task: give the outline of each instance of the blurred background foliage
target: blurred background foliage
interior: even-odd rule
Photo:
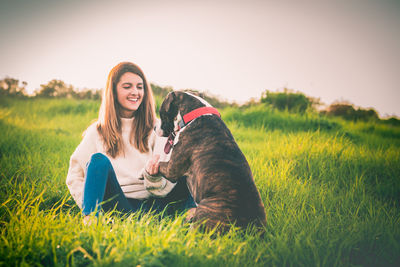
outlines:
[[[376,122],[394,126],[400,126],[400,119],[394,116],[387,118],[380,118],[378,112],[373,108],[364,108],[358,107],[347,101],[336,101],[327,106],[322,103],[319,98],[307,96],[301,92],[285,88],[281,91],[275,91],[265,90],[259,99],[252,99],[241,105],[223,99],[209,92],[202,92],[192,89],[184,89],[200,96],[206,100],[213,106],[217,108],[236,107],[244,109],[255,106],[265,106],[271,110],[276,110],[302,114],[307,113],[316,114],[329,117],[338,117],[350,121]],[[26,90],[27,82],[10,77],[6,77],[0,81],[0,96],[8,96],[38,98],[62,98],[85,99],[100,100],[102,95],[102,89],[77,88],[60,80],[54,79],[44,84],[41,84],[39,88],[35,90],[33,94],[28,95]],[[163,98],[174,89],[168,85],[163,87],[156,84],[151,84],[155,96],[157,107],[161,104]]]

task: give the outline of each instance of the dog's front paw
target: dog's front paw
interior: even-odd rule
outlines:
[[[182,170],[176,171],[178,170],[171,170],[171,167],[170,162],[160,162],[159,167],[159,174],[160,174],[166,179],[173,183],[176,183],[179,177],[183,176],[183,174]]]
[[[164,177],[168,178],[166,176],[167,174],[168,162],[160,162],[159,165],[159,173],[161,173]]]

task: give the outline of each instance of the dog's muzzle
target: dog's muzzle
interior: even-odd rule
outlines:
[[[161,122],[157,120],[155,125],[153,129],[156,134],[161,137],[165,136],[164,135],[164,131],[161,128]]]

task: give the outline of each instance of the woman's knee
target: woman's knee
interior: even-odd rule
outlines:
[[[105,155],[101,153],[93,153],[91,157],[89,162],[88,163],[88,164],[93,165],[100,166],[111,165],[111,163],[108,157]]]

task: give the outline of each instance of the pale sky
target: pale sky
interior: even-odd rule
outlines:
[[[321,98],[322,103],[330,104],[336,100],[346,100],[364,108],[373,107],[383,116],[392,115],[400,116],[400,1],[396,0],[302,0],[265,1],[257,0],[190,1],[178,0],[117,1],[93,0],[0,0],[0,79],[9,76],[27,82],[30,92],[53,79],[60,79],[79,88],[104,88],[108,73],[113,66],[122,61],[133,61],[141,67],[150,81],[161,86],[171,86],[175,89],[194,89],[210,92],[222,98],[242,103],[253,97],[260,98],[262,92],[268,89],[273,91],[281,90],[285,87],[302,92],[309,96]]]

